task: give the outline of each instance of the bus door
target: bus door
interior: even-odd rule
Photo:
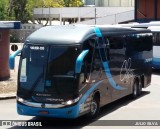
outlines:
[[[101,88],[102,98],[102,105],[103,103],[105,104],[111,102],[112,94],[111,95],[112,91],[112,88],[109,87],[108,80],[108,76],[107,78],[106,74],[108,70],[107,66],[106,68],[104,64],[108,62],[109,57],[109,53],[108,44],[104,43],[104,39],[99,37],[100,38],[96,38],[95,48],[94,57],[93,68],[99,72],[99,75],[98,75],[101,81],[102,79],[103,81],[103,83]],[[92,77],[94,74],[93,72],[93,74]]]
[[[104,72],[102,71],[104,71],[102,62],[99,49],[97,46],[97,40],[98,40],[95,36],[93,39],[93,37],[89,39],[85,42],[85,44],[89,44],[83,49],[87,49],[89,50],[88,54],[87,54],[85,59],[84,62],[86,68],[84,69],[88,69],[83,72],[88,75],[85,75],[86,81],[85,81],[89,86],[89,87],[94,85],[96,83],[100,81],[103,81],[103,83],[101,83],[101,84],[98,88],[99,91],[100,89],[102,100],[101,98],[101,103],[104,104],[106,104],[106,100],[107,102],[111,101],[111,96],[110,91],[111,93],[110,89],[107,88],[106,81],[106,77],[104,76]]]
[[[94,83],[100,80],[101,80],[102,72],[102,66],[100,60],[100,59],[97,54],[97,52],[95,46],[95,40],[94,38],[90,38],[92,39],[87,39],[89,40],[85,41],[84,46],[83,50],[84,49],[90,50],[89,51],[84,60],[84,64],[83,62],[84,65],[82,69],[82,74],[84,70],[85,81],[88,83]]]

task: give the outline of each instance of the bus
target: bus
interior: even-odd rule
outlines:
[[[145,23],[140,23],[124,24],[119,24],[119,25],[124,27],[139,28],[145,28],[151,30],[151,31],[153,34],[153,54],[152,67],[155,69],[160,69],[160,22],[158,21],[151,21],[153,22]]]
[[[152,31],[151,32],[153,33],[153,54],[152,67],[155,69],[160,69],[160,25],[158,26],[149,26],[148,29]]]
[[[137,29],[118,27],[104,26],[100,27],[96,26],[78,25],[64,25],[62,26],[46,26],[32,33],[26,40],[22,49],[20,58],[18,74],[17,103],[17,110],[18,114],[22,115],[37,116],[73,119],[86,114],[93,118],[97,117],[101,107],[125,96],[131,95],[134,98],[140,95],[142,88],[149,86],[151,82],[152,60],[152,32],[146,29]]]

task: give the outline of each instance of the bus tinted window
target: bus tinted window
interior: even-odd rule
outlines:
[[[64,75],[73,76],[75,71],[74,71],[76,59],[79,53],[79,48],[75,47],[51,47],[50,55],[49,60],[48,70],[49,76],[58,75]]]
[[[112,36],[107,38],[109,41],[110,45],[110,49],[123,49],[125,43],[125,39],[124,41],[125,37],[124,39],[123,36]]]
[[[158,33],[154,32],[153,35],[153,45],[158,46],[160,46],[160,33]]]
[[[132,46],[134,51],[139,52],[146,51],[150,51],[152,48],[152,43],[151,45],[152,41],[152,37],[151,34],[145,35],[146,34],[142,35],[144,34],[138,34],[136,35],[129,35],[127,39],[128,44]]]

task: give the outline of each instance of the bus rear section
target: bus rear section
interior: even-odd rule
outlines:
[[[114,27],[67,26],[49,26],[38,30],[32,34],[27,38],[22,50],[19,66],[18,78],[17,101],[17,110],[20,115],[40,116],[60,118],[75,118],[88,113],[90,117],[94,118],[99,114],[100,107],[126,96],[132,94],[133,97],[140,95],[141,89],[146,87],[150,84],[151,80],[152,43],[152,36],[150,32],[151,31],[143,30],[128,29],[120,27]]]
[[[149,26],[148,29],[150,29],[153,34],[153,54],[152,67],[156,69],[160,69],[160,27],[158,26]]]

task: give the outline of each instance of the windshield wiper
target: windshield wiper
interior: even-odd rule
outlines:
[[[38,77],[34,83],[31,87],[30,91],[29,89],[29,94],[32,94],[35,89],[36,88],[38,83],[43,76],[43,80],[45,80],[45,68],[43,64],[43,71]]]
[[[31,95],[34,91],[37,86],[38,83],[43,76],[43,71],[38,77],[34,83],[31,87],[29,91],[29,94],[27,95]]]

